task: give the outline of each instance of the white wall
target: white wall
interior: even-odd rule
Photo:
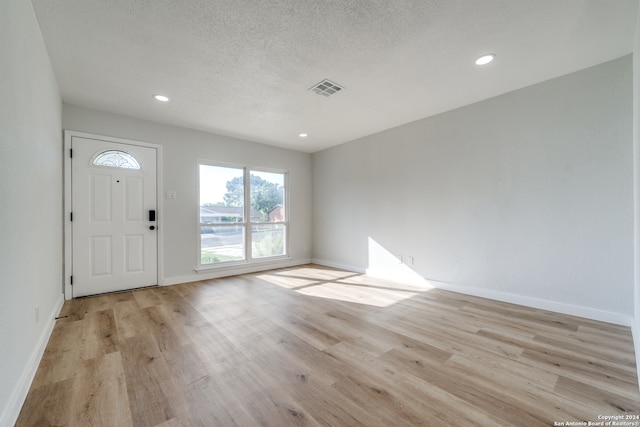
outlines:
[[[361,270],[393,269],[388,254],[414,257],[413,271],[441,287],[540,306],[628,324],[633,314],[633,186],[632,149],[632,60],[629,56],[504,95],[357,140],[313,155],[314,214],[313,249],[314,261]]]
[[[635,268],[634,287],[634,321],[633,325],[634,341],[637,362],[636,366],[640,367],[640,11],[639,9],[636,22],[636,31],[633,58],[633,138],[634,155],[633,157],[634,163],[634,218],[635,222],[634,247],[634,264]],[[638,369],[638,378],[640,384],[640,369]]]
[[[19,411],[43,349],[62,301],[62,163],[61,102],[58,88],[30,0],[2,0],[0,4],[0,425],[12,425]],[[39,306],[40,320],[35,322],[35,306]]]
[[[203,159],[285,170],[289,171],[290,259],[286,263],[272,264],[262,268],[284,265],[290,265],[308,262],[311,256],[311,156],[308,154],[227,137],[122,116],[71,105],[63,104],[62,121],[65,129],[159,144],[163,146],[163,181],[164,189],[178,192],[176,200],[163,197],[164,209],[158,214],[163,216],[164,284],[171,284],[227,274],[249,271],[249,268],[223,269],[207,273],[196,274],[198,251],[198,197],[197,193],[198,171],[198,160]]]

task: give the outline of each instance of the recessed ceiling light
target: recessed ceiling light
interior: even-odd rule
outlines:
[[[476,59],[475,63],[478,65],[484,65],[488,64],[494,60],[496,56],[495,54],[486,54]]]
[[[299,137],[304,138],[305,138],[309,135],[305,133],[301,133],[300,132]]]
[[[170,99],[166,96],[158,94],[152,96],[156,99],[158,101],[164,102],[168,102],[169,100]]]

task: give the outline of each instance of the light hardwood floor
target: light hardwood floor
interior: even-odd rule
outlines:
[[[301,267],[66,301],[16,425],[20,426],[287,426],[291,425],[376,426],[551,426],[564,421],[598,421],[598,416],[640,415],[640,403],[633,346],[629,328],[438,290],[421,290],[344,271],[309,265]]]

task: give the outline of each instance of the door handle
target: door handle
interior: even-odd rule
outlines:
[[[156,211],[154,210],[149,210],[149,221],[154,222],[152,221],[156,221]]]
[[[148,228],[151,230],[155,230],[155,226],[152,225]]]

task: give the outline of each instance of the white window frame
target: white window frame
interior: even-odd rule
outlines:
[[[246,249],[247,255],[247,259],[253,262],[260,262],[269,260],[289,258],[289,209],[288,178],[288,172],[286,171],[255,167],[247,167],[245,170],[245,213],[249,226],[245,229],[247,231],[245,238]],[[248,201],[250,205],[250,176],[252,171],[279,174],[283,174],[283,183],[284,189],[283,193],[284,215],[284,220],[276,222],[260,221],[252,222],[250,216],[251,206],[246,206]],[[254,225],[284,225],[284,254],[271,256],[252,258],[253,247],[252,242],[252,229]]]
[[[289,202],[289,173],[285,170],[260,167],[204,160],[198,160],[198,178],[197,195],[198,199],[197,236],[197,271],[203,271],[238,266],[272,262],[290,258],[289,249],[289,213],[290,209]],[[243,243],[244,259],[207,264],[202,264],[201,245],[201,226],[217,226],[223,224],[202,224],[200,214],[200,188],[201,184],[200,165],[208,166],[239,169],[243,169],[244,201],[243,207],[244,211],[243,221],[227,225],[242,225],[244,229]],[[275,173],[283,175],[284,195],[284,221],[272,222],[259,221],[251,222],[250,183],[250,176],[252,171],[257,172]],[[252,226],[257,225],[266,225],[283,225],[285,235],[284,242],[284,254],[280,255],[252,258]]]

